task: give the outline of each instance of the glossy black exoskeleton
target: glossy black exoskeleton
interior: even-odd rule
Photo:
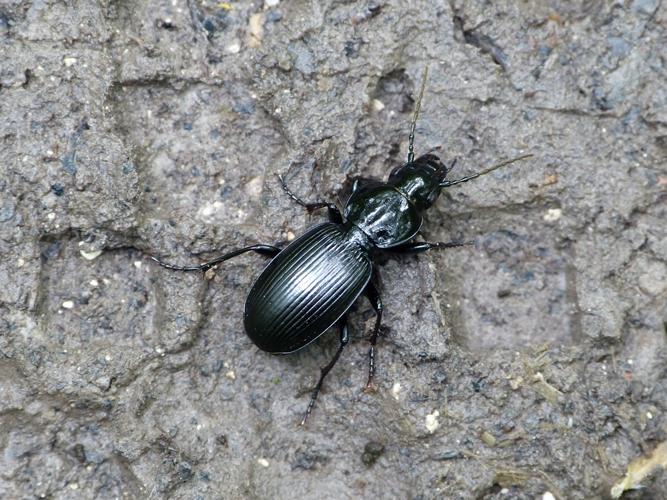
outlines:
[[[422,214],[433,205],[444,188],[468,181],[529,155],[504,162],[470,176],[450,181],[446,177],[450,169],[436,155],[427,154],[414,159],[413,149],[415,128],[427,75],[425,71],[411,126],[408,159],[405,164],[393,170],[386,181],[356,181],[342,213],[334,204],[322,202],[306,203],[293,194],[280,176],[283,189],[296,202],[310,211],[322,208],[328,208],[329,221],[315,226],[282,249],[269,245],[254,245],[233,251],[201,265],[183,267],[168,264],[152,256],[159,264],[170,269],[186,271],[205,271],[219,263],[246,252],[254,251],[272,258],[250,289],[245,303],[244,324],[247,335],[261,350],[276,354],[286,354],[301,349],[337,324],[340,334],[339,348],[330,363],[322,369],[301,424],[305,423],[313,407],[325,377],[336,363],[349,339],[346,315],[351,306],[362,293],[368,298],[377,316],[370,339],[368,389],[374,389],[375,347],[380,330],[383,308],[379,292],[371,278],[374,272],[373,258],[378,252],[417,253],[436,248],[450,248],[468,244],[460,242],[429,242],[416,240],[423,221]]]

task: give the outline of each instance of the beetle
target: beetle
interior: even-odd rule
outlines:
[[[416,240],[423,222],[423,213],[433,205],[443,189],[469,181],[532,155],[526,155],[502,162],[472,175],[453,180],[445,180],[457,160],[448,167],[435,154],[425,154],[414,159],[414,135],[428,73],[425,69],[410,128],[407,162],[393,170],[386,181],[357,179],[342,213],[332,202],[304,202],[290,190],[282,176],[278,176],[284,191],[290,198],[309,211],[327,208],[329,221],[312,227],[282,249],[273,245],[257,244],[235,250],[202,264],[191,266],[177,266],[151,256],[155,262],[168,269],[183,271],[206,271],[220,263],[247,252],[255,252],[272,258],[251,287],[245,303],[244,325],[247,335],[261,350],[274,354],[289,354],[305,347],[336,325],[339,331],[339,347],[330,362],[322,370],[300,424],[305,424],[312,411],[325,378],[337,362],[349,340],[347,312],[362,293],[367,297],[377,316],[370,338],[368,377],[365,390],[374,390],[375,362],[375,348],[381,327],[383,308],[381,297],[372,277],[378,271],[374,267],[374,259],[380,252],[403,253],[420,253],[432,249],[459,247],[472,242],[429,242]]]

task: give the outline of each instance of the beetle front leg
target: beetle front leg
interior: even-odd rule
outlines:
[[[339,224],[343,224],[343,217],[339,209],[334,204],[325,202],[311,202],[313,203],[306,202],[298,197],[289,189],[283,176],[277,173],[277,176],[281,183],[281,187],[290,198],[298,204],[306,209],[309,213],[322,208],[327,208],[330,221]]]
[[[366,392],[375,392],[376,388],[374,384],[375,368],[375,347],[380,330],[383,310],[383,304],[379,292],[376,287],[372,282],[368,283],[365,293],[376,313],[376,319],[372,335],[369,340],[370,341],[369,356],[369,373],[367,383],[364,390]]]
[[[347,321],[347,316],[345,315],[340,319],[338,323],[340,331],[340,344],[336,353],[331,361],[323,368],[321,370],[319,381],[313,390],[309,404],[305,413],[300,423],[301,427],[305,425],[312,411],[326,376],[337,362],[344,348],[349,343],[349,335]]]
[[[414,253],[421,253],[433,249],[439,249],[452,248],[466,246],[475,244],[475,241],[467,241],[463,242],[411,242],[395,247],[387,249],[388,251],[396,253],[403,253],[407,254]]]

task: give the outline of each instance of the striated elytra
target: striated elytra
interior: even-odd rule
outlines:
[[[273,259],[252,286],[245,303],[244,321],[246,333],[260,349],[273,353],[288,353],[300,349],[317,338],[343,316],[367,285],[371,276],[372,267],[370,258],[363,248],[350,238],[345,228],[333,223],[324,223],[314,227],[293,242]]]
[[[261,350],[275,354],[286,354],[304,348],[336,324],[339,331],[339,348],[330,363],[323,368],[300,424],[306,424],[326,376],[336,363],[349,339],[346,315],[349,309],[362,293],[368,298],[376,314],[376,320],[369,341],[369,372],[366,390],[374,389],[375,347],[380,331],[383,307],[373,276],[377,271],[373,265],[374,257],[383,252],[400,253],[420,253],[428,250],[462,246],[471,242],[430,242],[418,240],[423,212],[432,206],[444,188],[463,183],[532,155],[526,155],[506,161],[469,176],[450,181],[445,179],[455,162],[448,167],[434,154],[425,154],[414,160],[413,146],[415,129],[428,72],[425,71],[410,130],[408,162],[393,170],[386,181],[359,179],[354,182],[351,195],[342,213],[334,204],[324,202],[306,203],[290,191],[283,178],[279,176],[283,188],[290,198],[310,212],[317,209],[327,208],[330,221],[315,226],[283,248],[260,244],[235,250],[203,264],[192,266],[178,266],[166,263],[155,257],[150,257],[165,268],[183,271],[206,271],[217,264],[247,252],[255,252],[272,258],[250,289],[245,303],[244,324],[247,335]]]

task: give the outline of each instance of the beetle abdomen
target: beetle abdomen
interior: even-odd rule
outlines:
[[[357,244],[347,238],[345,230],[339,224],[325,223],[312,228],[289,245],[269,263],[255,282],[246,300],[244,318],[246,333],[260,349],[274,353],[288,353],[303,347],[321,335],[345,313],[363,290],[371,277],[371,263],[365,251]]]

